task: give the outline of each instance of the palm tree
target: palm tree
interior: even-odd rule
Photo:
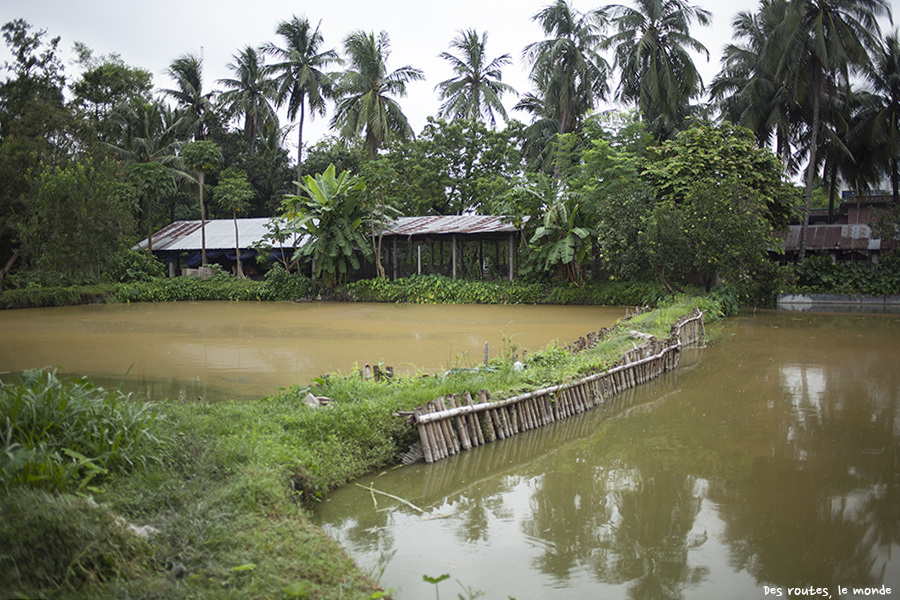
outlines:
[[[160,101],[149,102],[137,96],[129,102],[118,107],[111,115],[111,120],[118,128],[117,141],[106,145],[118,158],[128,164],[141,191],[140,198],[146,202],[146,208],[140,209],[140,214],[144,220],[148,231],[149,248],[152,252],[153,202],[159,191],[169,191],[160,173],[165,171],[170,181],[194,181],[184,171],[177,153],[179,144],[178,135],[185,117],[179,117]],[[149,168],[148,163],[159,163]]]
[[[615,64],[620,73],[618,96],[623,101],[637,105],[649,127],[659,139],[668,139],[679,129],[690,110],[689,100],[698,96],[703,90],[702,80],[688,52],[695,51],[710,56],[704,45],[690,35],[690,26],[695,22],[703,26],[711,24],[711,13],[699,7],[689,5],[683,0],[634,0],[634,8],[612,4],[603,9],[614,21],[617,32],[605,40],[601,46],[614,48]]]
[[[538,92],[517,105],[518,109],[530,111],[540,118],[555,116],[557,133],[569,133],[577,129],[583,117],[608,91],[607,77],[608,69],[606,62],[597,51],[601,38],[603,21],[601,13],[593,12],[585,14],[580,13],[564,0],[559,0],[535,15],[534,20],[538,22],[547,38],[531,44],[525,48],[524,57],[531,66],[531,79]],[[539,109],[535,103],[535,99],[540,99],[543,106]]]
[[[176,89],[163,89],[162,92],[176,100],[178,107],[186,111],[187,118],[184,122],[185,132],[188,137],[204,140],[209,132],[209,117],[214,114],[212,101],[214,92],[203,94],[202,77],[202,60],[193,54],[185,54],[172,62],[167,72],[177,85]]]
[[[897,164],[900,159],[900,39],[896,30],[885,38],[884,46],[876,54],[873,61],[873,68],[866,73],[870,87],[870,91],[860,115],[860,123],[854,136],[871,149],[890,174],[892,189],[892,201],[897,204],[900,185],[900,169]]]
[[[806,172],[806,205],[801,227],[798,259],[803,262],[806,254],[806,239],[817,160],[816,156],[822,104],[825,97],[839,89],[848,90],[851,75],[870,66],[870,51],[877,49],[880,37],[879,16],[890,16],[890,6],[887,0],[790,0],[787,17],[777,29],[772,39],[782,49],[775,76],[792,81],[796,102],[809,104],[810,110],[808,154],[809,160]]]
[[[758,12],[739,12],[732,23],[734,39],[744,42],[726,45],[723,55],[723,68],[715,77],[710,86],[710,95],[717,103],[724,117],[753,131],[760,147],[769,146],[775,140],[776,153],[789,173],[796,173],[796,163],[792,151],[799,116],[793,101],[793,93],[790,82],[776,79],[774,73],[777,57],[776,50],[770,42],[776,27],[783,21],[787,3],[782,0],[762,0]]]
[[[384,30],[376,37],[374,32],[354,31],[345,38],[344,45],[349,67],[341,76],[336,87],[335,94],[338,99],[332,126],[340,129],[343,137],[348,138],[365,134],[365,145],[373,159],[377,156],[378,149],[394,135],[401,139],[414,138],[414,133],[399,104],[391,96],[405,96],[407,83],[424,79],[422,71],[407,65],[393,71],[388,71],[387,62],[390,52],[390,39]]]
[[[278,123],[277,115],[271,102],[276,96],[278,83],[269,78],[262,56],[252,46],[248,46],[233,57],[233,61],[227,67],[235,73],[235,79],[221,79],[217,82],[228,90],[219,94],[218,100],[226,112],[233,117],[244,116],[243,134],[250,144],[250,153],[253,154],[256,140],[262,133],[265,123]]]
[[[338,64],[342,61],[334,49],[322,50],[324,39],[317,25],[314,29],[305,17],[293,16],[290,21],[282,21],[275,31],[283,40],[284,46],[280,47],[268,42],[264,47],[264,51],[276,58],[277,62],[269,67],[271,71],[276,74],[277,86],[276,101],[279,107],[287,102],[287,115],[293,121],[298,119],[297,181],[298,191],[302,180],[301,174],[303,139],[303,129],[307,105],[311,116],[325,114],[325,100],[331,96],[332,84],[332,76],[324,70],[331,64]]]
[[[488,62],[486,54],[487,31],[480,36],[473,28],[463,31],[459,31],[457,36],[452,40],[450,46],[461,52],[461,57],[445,52],[440,53],[439,57],[450,63],[455,76],[438,84],[435,89],[440,91],[440,98],[443,102],[438,113],[439,118],[445,117],[478,120],[486,117],[493,128],[496,124],[494,110],[506,121],[507,115],[501,101],[501,96],[505,93],[517,94],[513,87],[502,82],[502,67],[511,63],[510,54],[505,54]]]

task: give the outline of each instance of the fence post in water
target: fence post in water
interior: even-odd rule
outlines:
[[[489,345],[488,341],[485,341],[484,346],[484,364],[486,367],[489,363],[490,355]]]
[[[420,441],[426,463],[433,463],[434,459],[432,454],[432,450],[429,438],[426,429],[427,425],[418,422],[418,417],[422,415],[424,411],[420,406],[419,408],[415,408],[414,413],[417,423],[417,429],[419,433]]]
[[[485,441],[483,432],[482,431],[480,421],[476,413],[468,413],[466,417],[470,432],[470,435],[473,445],[484,445]],[[473,403],[470,393],[466,391],[465,396],[465,404],[472,407]]]

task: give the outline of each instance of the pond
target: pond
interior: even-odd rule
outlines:
[[[876,591],[900,594],[900,374],[897,345],[900,340],[900,318],[895,315],[826,315],[759,311],[728,320],[708,346],[684,352],[680,369],[614,398],[604,407],[428,465],[422,464],[374,473],[333,493],[314,510],[318,524],[347,548],[353,558],[403,600],[439,597],[541,599],[744,599],[782,596],[863,597]],[[404,499],[416,509],[385,494]]]
[[[592,331],[609,326],[625,315],[625,308],[578,306],[431,305],[375,303],[209,302],[180,302],[82,306],[0,311],[0,372],[15,373],[28,369],[57,366],[72,374],[88,375],[100,385],[117,387],[127,372],[124,390],[134,391],[151,400],[188,400],[253,399],[274,393],[280,388],[309,384],[312,379],[330,372],[350,372],[367,364],[393,366],[396,373],[434,372],[483,363],[485,341],[494,357],[503,350],[537,350],[556,340],[565,345]]]

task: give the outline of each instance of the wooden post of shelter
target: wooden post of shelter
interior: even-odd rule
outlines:
[[[509,236],[508,249],[509,258],[508,271],[508,277],[509,281],[513,281],[514,277],[514,236],[511,232]]]
[[[455,279],[457,278],[457,237],[454,233],[452,236],[452,278]]]

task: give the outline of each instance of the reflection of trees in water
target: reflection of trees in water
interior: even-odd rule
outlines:
[[[537,569],[559,580],[567,580],[573,568],[588,563],[593,548],[596,544],[596,532],[608,522],[611,511],[606,504],[607,482],[594,471],[594,467],[578,457],[574,456],[567,460],[555,461],[556,468],[545,473],[533,482],[534,488],[530,499],[531,517],[522,524],[524,534],[544,544],[545,551],[535,560]]]
[[[630,582],[628,594],[630,598],[650,600],[654,599],[681,598],[685,588],[699,583],[709,573],[706,567],[693,567],[688,564],[689,551],[706,542],[706,533],[691,533],[702,502],[694,493],[694,479],[680,474],[659,472],[650,474],[645,470],[634,488],[612,492],[618,516],[617,522],[600,536],[598,547],[592,558],[592,567],[598,579],[611,583]]]
[[[702,501],[694,494],[694,478],[670,473],[650,473],[636,469],[599,469],[577,459],[568,461],[568,466],[548,472],[540,479],[531,499],[532,519],[522,524],[526,534],[544,543],[546,549],[536,560],[536,568],[558,580],[568,580],[573,569],[580,566],[591,570],[598,581],[612,585],[629,583],[629,597],[639,599],[681,598],[684,589],[701,581],[708,573],[708,568],[688,566],[689,551],[705,542],[706,533],[693,533],[695,520]]]
[[[777,413],[778,433],[771,438],[771,456],[756,459],[746,480],[722,486],[712,495],[720,505],[719,514],[726,524],[725,537],[732,551],[731,562],[736,569],[746,569],[763,585],[881,585],[891,554],[891,546],[900,542],[900,443],[898,439],[897,390],[895,370],[863,359],[824,368],[785,364],[779,370],[783,397],[769,406]]]
[[[513,514],[512,510],[504,505],[504,497],[502,493],[497,494],[484,496],[480,499],[462,496],[454,505],[454,509],[458,512],[459,524],[454,530],[454,535],[462,542],[471,544],[482,541],[487,543],[490,538],[490,520],[511,519]]]

